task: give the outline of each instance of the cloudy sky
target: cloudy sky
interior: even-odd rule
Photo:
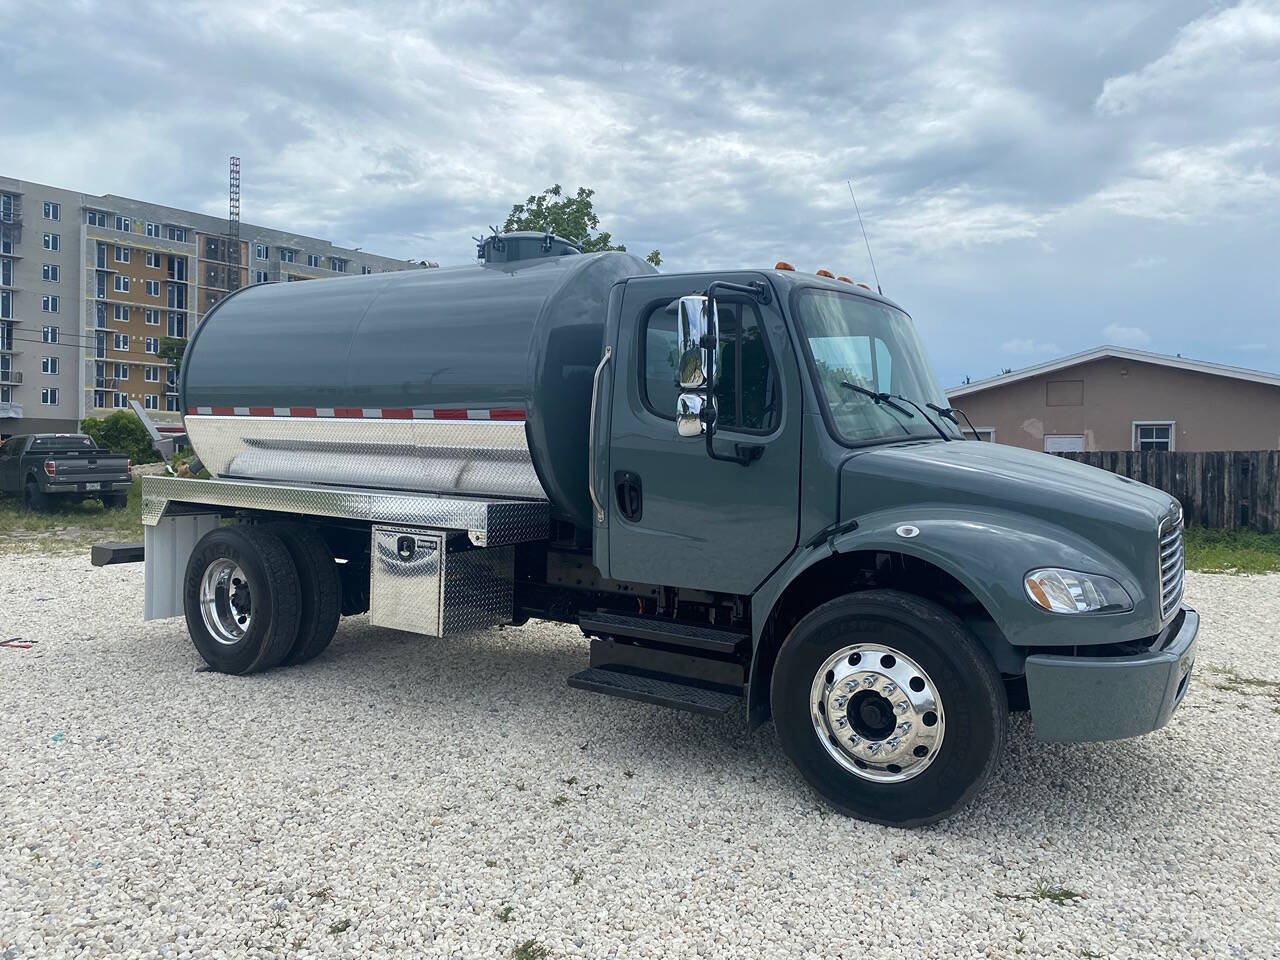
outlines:
[[[769,265],[779,258],[871,279],[846,180],[855,181],[884,290],[915,315],[944,386],[1109,342],[1280,371],[1280,0],[1209,4],[1185,2],[832,4],[613,2],[376,3],[341,9],[336,3],[0,1],[0,81],[9,94],[0,128],[0,174],[223,214],[227,154],[243,157],[244,219],[390,255],[466,264],[475,253],[470,237],[502,219],[512,203],[554,182],[595,187],[602,225],[636,252],[662,249],[665,270]]]

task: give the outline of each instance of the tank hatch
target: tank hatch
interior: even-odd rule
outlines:
[[[495,231],[491,236],[477,239],[477,258],[491,264],[546,258],[555,256],[576,255],[582,252],[579,245],[548,232],[522,231],[499,234]]]

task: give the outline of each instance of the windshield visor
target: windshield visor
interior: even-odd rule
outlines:
[[[909,438],[938,438],[937,433],[921,413],[904,404],[911,416],[841,385],[843,380],[876,392],[903,395],[923,407],[927,402],[947,407],[945,396],[937,386],[910,318],[903,312],[882,303],[855,295],[815,288],[801,289],[796,300],[796,310],[828,421],[838,440],[849,445]],[[930,416],[951,436],[960,437],[959,431],[950,421],[930,412]]]

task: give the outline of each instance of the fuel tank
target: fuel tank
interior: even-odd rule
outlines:
[[[250,286],[227,297],[206,316],[187,345],[179,388],[189,439],[204,465],[217,477],[550,500],[554,513],[586,527],[592,522],[587,487],[588,429],[592,375],[601,353],[609,292],[616,281],[656,272],[650,264],[625,252],[580,255],[570,248],[567,255],[491,260],[478,265]],[[507,243],[509,250],[538,245]]]

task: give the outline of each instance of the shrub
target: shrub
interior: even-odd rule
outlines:
[[[152,446],[150,436],[141,420],[131,411],[119,410],[104,418],[85,418],[80,427],[98,446],[129,457],[134,464],[158,462],[162,459]]]

